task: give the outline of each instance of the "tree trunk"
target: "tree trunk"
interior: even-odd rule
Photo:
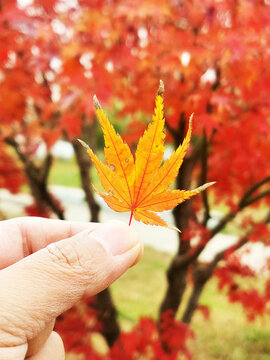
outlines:
[[[182,321],[186,323],[190,323],[193,315],[198,306],[200,296],[204,287],[209,279],[211,278],[214,269],[215,268],[208,264],[196,263],[194,267],[193,276],[194,283],[193,284],[193,289],[187,304],[187,306],[182,318]]]
[[[179,234],[179,246],[178,253],[173,259],[167,272],[167,277],[168,285],[166,293],[163,301],[160,308],[160,315],[164,312],[168,310],[173,310],[174,314],[176,313],[181,302],[186,286],[186,280],[188,269],[190,263],[187,259],[186,255],[189,250],[189,241],[181,241],[181,234]],[[183,231],[188,228],[189,222],[194,216],[191,205],[191,201],[180,204],[176,207],[173,212],[175,219],[176,226]]]
[[[112,346],[117,339],[120,333],[120,329],[119,325],[117,321],[117,314],[109,289],[109,287],[98,294],[94,297],[94,302],[89,305],[94,307],[97,311],[98,319],[102,325],[101,332],[110,347]]]
[[[193,280],[194,280],[192,293],[187,304],[187,306],[182,318],[182,321],[186,323],[190,323],[194,314],[194,313],[198,306],[200,296],[207,282],[211,279],[212,275],[220,260],[222,260],[226,254],[230,250],[235,251],[245,245],[248,241],[248,233],[241,237],[236,244],[233,245],[229,248],[217,253],[211,262],[206,264],[204,263],[196,262],[193,271]],[[270,222],[269,214],[265,219],[265,223]]]
[[[172,310],[175,315],[180,304],[186,287],[187,266],[179,267],[174,266],[174,262],[172,262],[170,267],[167,272],[167,277],[168,285],[166,293],[163,301],[160,308],[160,315],[168,310]]]
[[[100,208],[96,201],[95,200],[92,189],[91,180],[89,174],[91,164],[84,150],[77,140],[76,140],[72,142],[72,144],[74,149],[77,162],[78,166],[79,166],[81,183],[83,189],[85,194],[86,200],[91,216],[90,222],[98,222],[99,216],[99,212]]]
[[[160,315],[167,310],[172,310],[175,315],[183,298],[187,283],[186,279],[189,266],[193,259],[187,257],[190,247],[190,243],[186,240],[181,242],[181,234],[179,234],[179,246],[177,255],[173,259],[167,272],[167,276],[168,286],[162,303],[160,309]],[[191,185],[191,175],[200,152],[200,147],[198,146],[189,157],[186,157],[183,162],[180,172],[177,178],[177,189],[189,189]],[[196,221],[196,217],[192,207],[192,200],[187,201],[178,205],[173,211],[174,218],[176,227],[183,233],[189,226],[190,220]],[[175,142],[175,147],[178,147],[181,142],[183,141],[185,133],[185,123],[184,116],[183,113],[180,117],[179,128],[177,132],[173,134]]]

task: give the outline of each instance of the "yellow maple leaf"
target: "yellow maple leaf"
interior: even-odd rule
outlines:
[[[160,217],[154,212],[159,212],[170,209],[202,191],[214,183],[209,183],[192,190],[172,190],[168,188],[176,178],[190,142],[191,138],[192,120],[192,115],[190,118],[188,132],[183,142],[170,157],[162,164],[165,147],[164,144],[165,136],[164,129],[165,121],[163,113],[163,100],[162,96],[164,88],[162,80],[156,97],[155,110],[152,121],[148,126],[140,140],[134,157],[129,147],[116,132],[103,111],[95,95],[94,98],[94,104],[96,108],[96,112],[103,131],[105,144],[104,152],[105,154],[106,164],[99,160],[87,144],[80,140],[81,144],[85,147],[98,173],[102,186],[107,193],[97,192],[105,201],[109,207],[118,212],[131,212],[129,224],[130,224],[133,216],[137,221],[141,221],[146,224],[159,225],[167,227],[171,227]]]

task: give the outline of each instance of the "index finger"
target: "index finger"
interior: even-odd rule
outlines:
[[[52,219],[33,217],[21,217],[12,219],[6,220],[0,222],[0,269],[4,268],[37,251],[45,247],[51,243],[70,237],[84,230],[89,229],[90,232],[100,224],[96,223],[76,222]]]

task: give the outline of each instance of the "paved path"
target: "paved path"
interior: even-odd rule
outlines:
[[[178,236],[176,231],[160,227],[148,226],[135,221],[131,224],[140,234],[145,244],[157,250],[172,254],[176,253],[178,246]],[[57,186],[52,186],[51,190],[62,202],[65,208],[65,214],[67,219],[77,221],[89,221],[89,213],[84,198],[84,194],[82,189]],[[20,216],[23,212],[23,208],[27,205],[31,204],[32,200],[31,196],[27,194],[19,194],[13,195],[3,188],[0,192],[0,209],[6,214],[12,216]],[[209,243],[200,256],[201,261],[209,262],[217,252],[231,246],[238,238],[233,235],[217,234]],[[267,257],[270,257],[270,248],[260,244],[254,244],[243,258],[243,261],[255,269],[259,271],[265,263]],[[129,218],[129,214],[125,213],[118,213],[113,211],[107,207],[103,200],[98,197],[96,198],[101,207],[101,223],[113,219],[118,219],[128,224]],[[173,224],[173,218],[171,212],[163,212],[162,217],[169,223]]]

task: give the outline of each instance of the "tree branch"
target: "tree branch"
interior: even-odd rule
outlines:
[[[195,264],[193,271],[193,281],[194,279],[193,288],[190,297],[187,303],[187,306],[184,313],[182,317],[182,321],[186,323],[190,323],[193,315],[198,306],[200,296],[206,284],[211,277],[217,265],[221,259],[223,259],[227,251],[232,250],[236,250],[243,246],[243,245],[247,243],[248,239],[248,235],[244,235],[238,242],[238,243],[225,250],[219,252],[209,264],[201,263],[198,260]]]
[[[17,154],[19,158],[23,163],[27,163],[27,160],[24,154],[20,151],[19,146],[19,145],[14,139],[10,137],[6,137],[4,140],[6,143],[12,147],[13,147]]]
[[[47,183],[48,178],[51,167],[53,162],[53,158],[51,154],[48,154],[45,159],[40,169],[40,178]]]
[[[232,211],[226,214],[220,221],[211,231],[211,238],[215,235],[220,231],[242,210],[246,207],[263,198],[270,195],[270,190],[267,190],[257,195],[252,198],[249,198],[251,194],[264,184],[270,181],[270,177],[269,176],[254,184],[247,190],[238,204],[238,208],[236,211]]]
[[[29,182],[29,185],[33,196],[38,206],[42,209],[47,206],[56,214],[59,219],[64,219],[64,212],[59,202],[52,196],[48,190],[47,183],[49,173],[52,163],[52,159],[51,155],[47,155],[43,163],[38,167],[31,161],[27,157],[21,150],[19,144],[13,138],[7,137],[4,141],[12,147],[13,147],[17,155],[21,161],[24,165],[24,170]]]
[[[165,121],[166,127],[173,137],[173,138],[177,138],[179,134],[178,135],[178,131],[174,128],[166,121],[166,123]]]
[[[91,219],[90,221],[94,222],[98,222],[99,220],[99,206],[95,200],[92,190],[91,184],[91,180],[89,174],[90,167],[90,163],[89,159],[85,157],[84,152],[82,152],[82,147],[77,140],[75,140],[71,142],[74,150],[77,162],[80,172],[80,176],[82,187],[85,193],[86,201],[91,215]]]
[[[201,159],[202,166],[201,164],[201,174],[200,185],[204,185],[207,181],[208,163],[207,164],[208,146],[207,139],[205,129],[203,132],[202,144]],[[210,208],[208,199],[208,195],[207,190],[203,191],[201,195],[202,197],[204,209],[204,214],[202,222],[203,227],[204,225],[205,227],[210,217]]]
[[[197,309],[201,293],[204,287],[212,275],[219,262],[225,257],[226,253],[238,250],[248,242],[249,235],[251,234],[252,230],[250,230],[239,239],[237,243],[224,250],[223,250],[216,254],[212,261],[208,264],[203,264],[198,261],[195,265],[194,269],[193,274],[194,283],[192,292],[190,297],[185,311],[182,318],[182,321],[188,323],[190,322],[195,310]],[[270,210],[264,220],[266,224],[270,223]]]
[[[246,192],[243,196],[239,204],[240,207],[244,207],[249,205],[252,203],[248,200],[252,193],[254,192],[258,189],[263,185],[270,181],[270,176],[268,176],[266,177],[260,181],[252,185]],[[254,202],[258,200],[255,200],[251,202]],[[248,205],[245,204],[248,202]]]
[[[269,196],[270,196],[270,190],[267,190],[263,192],[246,201],[245,206],[245,207],[250,205],[257,201],[261,200],[261,199],[266,197]]]

